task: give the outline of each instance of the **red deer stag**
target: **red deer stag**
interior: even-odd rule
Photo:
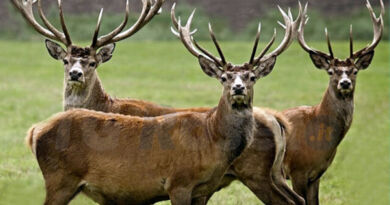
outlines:
[[[206,113],[190,112],[177,113],[165,116],[145,118],[105,113],[81,109],[74,109],[55,115],[47,121],[35,126],[30,129],[27,140],[36,157],[44,177],[47,192],[45,204],[67,204],[77,193],[81,191],[100,204],[144,204],[158,201],[169,195],[172,204],[191,204],[192,198],[197,199],[211,194],[217,187],[220,180],[233,161],[237,158],[252,140],[255,124],[252,109],[253,93],[253,87],[257,80],[268,75],[272,70],[276,61],[276,56],[284,50],[283,45],[264,59],[263,55],[242,66],[235,66],[226,63],[222,68],[218,65],[224,61],[215,61],[207,55],[197,55],[200,65],[205,73],[211,77],[216,78],[223,86],[223,93],[217,107]],[[160,144],[153,143],[153,135],[159,138]],[[287,18],[288,37],[291,35],[291,28]],[[182,36],[184,29],[179,29]]]
[[[337,147],[344,137],[351,126],[354,107],[354,93],[357,75],[359,71],[367,68],[370,64],[374,55],[374,50],[380,41],[382,36],[384,24],[383,25],[384,6],[382,0],[381,3],[382,8],[381,15],[377,18],[368,0],[367,7],[370,13],[373,24],[374,36],[372,43],[366,47],[356,52],[353,52],[352,30],[352,25],[350,31],[350,57],[344,60],[334,57],[327,30],[325,30],[329,50],[329,54],[314,49],[308,46],[304,38],[304,23],[301,23],[298,38],[299,42],[303,49],[308,52],[315,66],[326,71],[330,77],[329,85],[319,105],[313,106],[305,106],[289,109],[283,112],[291,122],[292,128],[291,134],[287,136],[287,149],[284,164],[285,171],[288,177],[292,180],[293,188],[296,192],[305,198],[306,202],[310,205],[319,204],[319,189],[320,179],[332,162],[336,153]]]
[[[254,109],[255,122],[256,128],[254,134],[254,141],[233,164],[223,179],[219,187],[220,188],[227,186],[234,180],[238,179],[254,192],[258,198],[267,204],[304,204],[304,200],[288,187],[281,172],[285,148],[285,141],[283,127],[289,126],[283,116],[270,110]],[[296,34],[304,14],[302,7],[299,3],[299,14],[297,20],[294,21],[290,10],[288,16],[279,6],[279,9],[284,19],[285,25],[281,25],[286,29],[284,38],[279,46],[273,51],[268,54],[266,54],[274,42],[276,32],[266,47],[258,57],[255,56],[259,40],[261,27],[259,27],[251,57],[249,63],[238,66],[227,63],[220,47],[212,30],[211,23],[209,26],[211,37],[220,56],[220,59],[203,48],[194,40],[193,35],[197,30],[191,31],[191,24],[195,10],[190,16],[186,25],[181,27],[180,17],[178,20],[175,15],[175,5],[172,6],[171,14],[173,25],[172,32],[179,37],[185,46],[191,54],[200,59],[206,58],[211,62],[213,67],[228,70],[252,70],[264,65],[265,61],[274,63],[276,57],[286,50]],[[204,203],[210,196],[198,200]],[[202,67],[205,72],[210,71],[207,67]],[[227,75],[227,79],[221,78],[225,81],[233,76]]]
[[[127,0],[126,5],[126,12],[123,22],[109,34],[99,37],[99,32],[102,19],[103,9],[101,10],[91,46],[84,48],[72,44],[71,38],[66,26],[62,10],[62,4],[61,0],[58,1],[59,13],[63,32],[61,32],[50,23],[43,12],[41,0],[37,1],[40,16],[47,29],[40,25],[35,18],[33,12],[33,6],[37,0],[24,0],[21,2],[18,0],[12,0],[13,4],[22,14],[27,21],[42,35],[50,39],[61,42],[66,46],[66,50],[56,43],[46,39],[46,46],[50,55],[55,59],[63,61],[65,70],[64,91],[64,110],[75,108],[85,108],[99,111],[144,116],[155,116],[185,110],[162,107],[152,103],[139,100],[123,99],[119,99],[111,98],[104,90],[97,73],[97,66],[110,60],[113,54],[116,42],[123,40],[132,36],[150,21],[158,13],[165,0],[156,0],[154,4],[147,0],[143,0],[143,7],[140,16],[134,25],[123,32],[128,22],[129,10],[129,4]],[[203,112],[209,110],[204,108],[196,108],[193,110]]]
[[[32,11],[35,1],[28,0],[21,3],[17,0],[13,0],[14,5],[16,6],[31,25],[41,34],[53,40],[60,41],[68,48],[66,52],[57,44],[51,41],[47,40],[46,45],[50,54],[56,59],[63,60],[65,65],[65,78],[64,109],[67,110],[73,108],[86,108],[94,110],[140,116],[155,116],[182,111],[189,111],[206,112],[210,108],[177,109],[158,106],[158,105],[138,100],[113,99],[104,92],[103,88],[96,72],[96,68],[102,63],[107,61],[111,58],[114,46],[114,43],[105,45],[105,43],[98,43],[99,40],[108,40],[112,37],[111,41],[115,39],[119,40],[117,36],[121,35],[124,39],[124,34],[119,34],[127,24],[128,12],[127,8],[124,22],[116,29],[108,35],[97,38],[102,15],[99,16],[99,22],[94,37],[93,44],[97,45],[104,45],[99,52],[92,46],[88,48],[83,48],[72,45],[65,23],[62,10],[61,1],[58,2],[60,13],[61,23],[64,34],[57,31],[49,22],[45,16],[41,4],[41,0],[38,1],[38,10],[43,21],[49,30],[46,29],[39,25],[35,19]],[[263,136],[264,142],[258,143],[263,146],[262,151],[262,165],[257,166],[257,169],[262,169],[262,173],[268,177],[273,164],[281,159],[276,160],[276,156],[283,155],[278,153],[282,153],[284,148],[284,140],[282,135],[278,134],[280,129],[274,126],[277,121],[284,124],[282,117],[272,112],[256,108],[256,120],[258,136]],[[151,20],[161,6],[162,0],[152,6],[147,2],[144,1],[144,7],[140,18],[131,30],[125,31],[130,36]],[[260,197],[263,201],[289,201],[280,195],[270,179],[262,179],[264,186],[255,188],[257,193],[263,192]]]
[[[76,84],[84,84],[84,86],[71,87],[74,83],[70,76],[67,77],[68,72],[65,72],[65,80],[66,90],[71,91],[73,90],[67,88],[77,88],[79,93],[84,93],[83,95],[73,95],[72,92],[65,93],[65,101],[75,101],[71,99],[78,99],[79,102],[77,106],[73,103],[74,107],[82,107],[109,112],[118,112],[124,114],[130,114],[142,116],[153,116],[175,112],[184,111],[184,109],[177,109],[161,107],[154,104],[136,100],[125,100],[111,99],[104,91],[101,86],[99,78],[98,78],[95,70],[92,72],[88,72],[82,67],[82,76],[84,76],[82,82],[76,82]],[[268,157],[269,163],[261,166],[268,166],[274,162],[274,153],[282,153],[275,148],[282,149],[282,136],[277,135],[279,128],[272,128],[272,121],[277,122],[272,112],[256,109],[256,119],[257,125],[268,132],[272,129],[272,134],[267,140],[267,152],[264,148],[264,143],[262,149],[264,153],[263,158]],[[15,5],[20,9],[23,15],[32,8],[33,2],[28,1],[24,4],[21,5],[14,1]],[[267,193],[275,193],[271,190],[275,187],[269,189],[264,185],[264,193],[261,194],[267,197]],[[38,8],[42,18],[45,18],[41,6],[40,0],[38,3]],[[209,110],[205,108],[196,108],[194,109],[187,109],[188,111],[192,110],[202,112]],[[29,22],[35,22],[30,20],[31,18],[34,20],[32,13],[27,12],[26,18],[30,18]],[[73,108],[69,105],[70,104],[65,102],[65,109]],[[154,11],[150,12],[155,14],[159,7],[153,6]],[[264,131],[258,129],[259,135],[264,135]],[[55,45],[55,49],[62,50],[62,49],[59,45]],[[59,2],[60,13],[62,18],[61,2]],[[262,173],[269,173],[268,169],[263,169]],[[278,120],[282,122],[281,116],[277,116]],[[66,27],[63,22],[63,30],[66,31]],[[49,48],[52,42],[49,41],[47,44]],[[95,32],[94,39],[99,35]],[[261,192],[260,186],[256,192]],[[101,14],[98,21],[101,22]],[[125,16],[128,16],[128,9]],[[123,23],[123,28],[127,23]],[[84,77],[88,75],[93,75],[89,77]],[[145,22],[150,20],[152,16]],[[64,35],[66,34],[69,36],[67,31]],[[281,143],[280,146],[276,143]],[[259,166],[258,169],[263,167]],[[50,52],[53,49],[49,49]],[[270,182],[268,185],[271,186]],[[79,96],[74,98],[74,96]]]

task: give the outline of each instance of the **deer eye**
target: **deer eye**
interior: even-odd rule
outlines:
[[[353,75],[357,75],[358,71],[356,69],[353,73]]]
[[[333,75],[334,73],[334,71],[333,70],[329,70],[327,71],[329,75]]]
[[[68,61],[64,59],[63,61],[64,65],[68,65],[70,63]]]
[[[255,78],[257,77],[253,76],[249,78],[251,79],[250,80],[253,82],[257,79]]]
[[[94,62],[92,62],[88,65],[91,67],[95,67],[96,65],[96,63]]]
[[[227,78],[225,77],[221,77],[221,81],[224,82],[228,81],[227,80]]]

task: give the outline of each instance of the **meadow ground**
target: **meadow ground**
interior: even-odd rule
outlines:
[[[47,53],[43,42],[8,42],[0,41],[0,193],[0,204],[41,204],[44,198],[43,180],[36,160],[24,144],[25,133],[32,124],[44,120],[62,109],[63,68],[61,62],[54,61]],[[383,41],[376,50],[375,58],[369,69],[359,73],[356,93],[354,122],[346,137],[340,145],[334,162],[322,179],[320,191],[322,205],[359,204],[389,205],[389,149],[389,45]],[[172,42],[144,42],[140,43],[130,42],[119,44],[112,60],[97,69],[107,92],[113,96],[137,98],[177,107],[204,106],[216,106],[221,92],[221,87],[218,82],[203,74],[195,58],[191,56],[177,40]],[[313,105],[319,102],[328,83],[328,77],[326,72],[318,70],[313,66],[308,56],[295,42],[286,53],[279,57],[274,72],[266,78],[259,81],[255,88],[255,105],[272,108],[280,110],[301,105]],[[261,204],[252,193],[239,182],[236,183],[214,195],[210,204],[224,204],[228,205],[245,204]],[[223,42],[222,45],[228,59],[236,63],[241,63],[249,58],[252,43],[233,43]],[[346,57],[348,53],[348,43],[339,42],[333,45],[338,57]],[[90,200],[79,195],[71,204],[93,204]],[[325,49],[325,42],[312,44],[318,48]],[[358,43],[355,48],[360,48],[365,43]],[[210,49],[212,44],[206,44]]]

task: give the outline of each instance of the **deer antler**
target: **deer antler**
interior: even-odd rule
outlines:
[[[128,29],[123,31],[128,21],[129,11],[129,1],[127,0],[126,5],[126,10],[125,17],[122,23],[118,27],[108,34],[98,38],[98,33],[99,33],[103,10],[101,10],[98,20],[91,47],[95,49],[99,49],[98,48],[108,44],[117,42],[127,38],[133,35],[149,22],[153,17],[161,12],[161,7],[165,0],[155,0],[154,4],[152,4],[151,0],[142,0],[143,4],[142,11],[138,19],[135,24]]]
[[[350,59],[356,59],[365,54],[375,49],[382,37],[383,33],[384,25],[383,20],[383,16],[385,12],[384,4],[382,0],[380,0],[381,8],[381,13],[379,17],[376,17],[375,13],[369,1],[367,0],[366,5],[370,13],[373,24],[374,36],[371,44],[360,50],[354,53],[353,50],[353,43],[352,28],[352,24],[350,27]],[[305,15],[304,18],[306,19],[301,22],[298,34],[298,40],[303,49],[310,53],[313,52],[322,56],[329,60],[335,59],[332,49],[327,29],[325,27],[325,33],[327,41],[329,52],[331,54],[327,54],[318,50],[313,49],[308,46],[304,39],[304,27],[308,19]],[[306,6],[305,8],[305,14],[306,12]]]
[[[22,0],[21,2],[18,0],[11,0],[14,6],[21,12],[23,16],[34,28],[38,32],[44,36],[53,40],[59,41],[66,45],[66,46],[70,46],[72,43],[69,33],[66,26],[63,14],[62,7],[62,1],[58,0],[58,6],[61,25],[63,32],[58,31],[48,20],[44,14],[41,4],[41,0],[38,0],[38,4],[38,8],[40,16],[44,24],[46,25],[47,29],[40,25],[36,20],[34,16],[33,10],[33,6],[37,1],[37,0]]]
[[[281,43],[275,50],[270,53],[266,55],[265,55],[268,51],[274,42],[275,40],[276,34],[276,30],[275,28],[273,36],[270,41],[257,58],[254,58],[257,48],[258,43],[259,41],[261,29],[261,24],[259,24],[258,32],[256,36],[255,44],[253,50],[250,60],[250,64],[254,65],[258,64],[258,62],[265,60],[273,56],[277,56],[279,55],[288,48],[294,38],[292,37],[298,34],[296,34],[296,33],[305,13],[306,12],[302,11],[302,7],[300,3],[299,4],[299,13],[297,19],[294,21],[292,14],[290,9],[288,9],[288,16],[278,5],[278,8],[282,15],[284,20],[285,24],[278,22],[285,30],[285,35]]]
[[[209,28],[210,34],[215,45],[220,55],[221,59],[215,56],[205,49],[200,46],[200,45],[196,43],[192,35],[198,30],[191,31],[191,24],[196,10],[194,9],[187,21],[186,25],[183,27],[181,24],[181,19],[177,20],[176,16],[175,15],[175,8],[176,4],[173,4],[171,11],[171,17],[173,24],[175,28],[171,27],[172,33],[181,39],[181,40],[189,52],[195,56],[196,57],[203,56],[208,59],[213,61],[222,67],[226,65],[227,64],[221,49],[218,43],[212,30],[211,24],[209,24]]]
[[[298,41],[302,48],[309,53],[315,53],[322,56],[327,59],[330,60],[334,59],[334,58],[330,41],[328,33],[326,27],[325,30],[325,34],[327,39],[328,47],[330,54],[327,54],[323,52],[310,47],[307,44],[305,41],[304,36],[304,27],[307,23],[309,19],[306,14],[307,12],[307,5],[309,4],[306,4],[302,15],[302,19],[299,27],[298,34]]]
[[[209,29],[211,37],[220,56],[220,58],[215,56],[205,49],[198,45],[192,35],[198,30],[191,31],[191,25],[195,11],[193,11],[188,20],[185,26],[182,27],[180,17],[178,21],[175,15],[175,3],[171,10],[171,16],[174,27],[171,27],[172,33],[181,39],[188,51],[196,57],[202,56],[207,58],[213,61],[219,65],[219,66],[224,67],[227,63],[224,56],[222,51],[217,41],[213,31],[210,22],[209,25]],[[292,35],[294,28],[296,33],[296,31],[302,19],[302,7],[300,6],[299,14],[295,22],[292,18],[291,10],[288,16],[279,6],[279,9],[282,14],[284,19],[285,25],[281,25],[286,29],[284,38],[279,46],[273,51],[269,54],[265,55],[275,41],[276,33],[276,28],[274,34],[270,41],[257,58],[255,58],[261,31],[261,24],[259,24],[258,31],[256,37],[254,47],[251,56],[250,60],[250,64],[255,65],[259,62],[274,56],[280,55],[283,51],[287,49],[292,40]]]
[[[371,44],[368,45],[364,48],[354,53],[353,52],[353,47],[352,30],[352,26],[351,24],[350,33],[350,58],[355,59],[359,58],[360,56],[369,52],[375,49],[375,48],[381,40],[383,33],[384,26],[383,17],[385,13],[385,9],[384,5],[383,0],[380,0],[381,8],[381,12],[379,17],[376,17],[376,15],[369,1],[370,0],[367,0],[367,1],[366,5],[371,16],[371,19],[373,23],[374,36]]]

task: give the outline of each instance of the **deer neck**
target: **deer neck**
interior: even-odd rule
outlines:
[[[83,108],[100,111],[106,111],[109,105],[109,96],[105,92],[101,84],[101,82],[96,72],[96,74],[90,79],[88,79],[88,83],[81,86],[77,86],[71,85],[66,82],[65,81],[64,98],[64,110],[68,110],[74,108]]]
[[[236,157],[237,157],[241,154],[244,149],[250,142],[252,138],[254,126],[254,119],[251,105],[241,109],[238,109],[229,102],[226,97],[222,97],[219,102],[218,106],[212,114],[208,121],[208,129],[212,136],[215,141],[220,142],[222,150],[227,154],[227,159],[230,164]]]
[[[332,144],[336,146],[340,143],[351,126],[352,122],[354,107],[353,90],[350,95],[346,96],[341,96],[336,89],[329,85],[326,91],[320,104],[316,108],[316,114],[320,117],[320,121],[322,121],[324,125],[327,125],[332,130],[331,135]]]

